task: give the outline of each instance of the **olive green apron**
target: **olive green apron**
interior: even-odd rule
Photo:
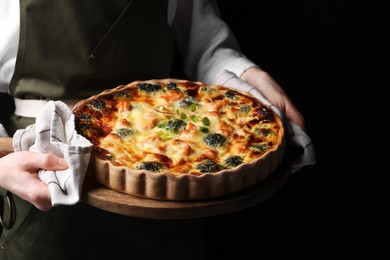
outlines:
[[[10,91],[13,96],[23,99],[80,99],[85,98],[109,88],[136,80],[168,77],[171,73],[174,49],[170,29],[167,23],[166,1],[157,0],[81,0],[52,1],[38,0],[20,0],[21,21],[20,34],[20,41],[15,72],[10,85]],[[0,240],[0,259],[20,260],[27,259],[119,259],[119,255],[132,259],[156,259],[156,255],[162,257],[170,255],[170,259],[203,259],[200,222],[188,220],[163,221],[141,219],[118,215],[97,209],[80,202],[76,205],[56,207],[46,212],[40,211],[27,202],[9,193],[15,209],[15,220],[10,228],[2,228]],[[16,129],[24,128],[28,125],[34,123],[34,119],[12,115],[9,132],[13,134]],[[0,193],[5,198],[6,194],[3,189]],[[4,217],[9,213],[3,212]]]

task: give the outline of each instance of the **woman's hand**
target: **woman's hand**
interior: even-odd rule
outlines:
[[[286,119],[292,121],[303,129],[305,129],[305,123],[303,115],[301,114],[286,93],[278,83],[266,72],[257,67],[252,67],[246,71],[242,74],[241,79],[256,88],[262,93],[264,97],[274,105],[277,106],[286,117]]]
[[[0,159],[0,186],[23,199],[29,202],[42,211],[46,211],[52,208],[51,200],[51,196],[47,185],[40,180],[38,176],[38,171],[41,169],[54,170],[64,170],[68,168],[68,166],[65,160],[52,154],[43,154],[25,151],[11,153],[1,158]]]

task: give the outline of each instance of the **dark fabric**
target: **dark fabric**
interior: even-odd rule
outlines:
[[[20,43],[15,72],[10,88],[12,95],[21,98],[31,98],[68,99],[85,98],[111,87],[137,80],[166,77],[170,75],[173,56],[173,44],[170,28],[167,22],[167,13],[165,1],[143,0],[117,0],[113,1],[93,0],[52,1],[40,0],[29,1],[21,0],[21,16]]]
[[[93,0],[69,0],[65,1],[21,0],[21,26],[20,43],[15,72],[11,82],[10,90],[12,95],[21,98],[31,98],[66,99],[85,98],[109,88],[141,79],[161,78],[170,76],[173,59],[173,43],[167,21],[166,1],[144,0],[117,0],[113,1]],[[204,259],[205,254],[203,242],[201,222],[197,220],[148,220],[119,215],[103,211],[82,203],[76,205],[56,207],[46,212],[39,211],[30,204],[12,194],[16,209],[16,221],[11,229],[3,229],[0,239],[0,260],[91,259],[121,259],[125,257],[131,259]],[[11,119],[10,133],[34,123],[34,118],[25,118],[13,115]]]
[[[7,93],[0,93],[0,100],[1,108],[0,119],[0,123],[5,127],[3,128],[8,129],[9,127],[9,119],[10,117],[13,113],[15,108],[14,106],[14,102],[12,96],[11,96]]]
[[[12,260],[81,259],[85,260],[92,259],[140,259],[204,259],[205,254],[203,242],[202,225],[201,220],[153,220],[136,218],[114,214],[81,203],[76,205],[58,207],[46,212],[42,212],[32,207],[28,212],[27,216],[19,226],[18,229],[6,230],[0,241],[2,250],[0,260]],[[9,236],[8,240],[4,242],[4,235]]]
[[[27,126],[35,123],[35,118],[29,118],[18,116],[13,114],[10,118],[8,128],[7,126],[7,131],[10,136],[14,136],[13,135],[17,129],[23,129],[27,127]]]

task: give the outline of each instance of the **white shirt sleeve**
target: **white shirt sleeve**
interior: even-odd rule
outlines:
[[[19,41],[19,36],[20,12],[19,1],[11,0],[1,0],[0,3],[0,70],[0,92],[6,93],[9,92],[9,84],[14,72]]]
[[[175,16],[172,23],[175,39],[179,52],[183,59],[184,70],[190,80],[199,80],[209,84],[215,84],[218,75],[225,70],[232,72],[240,77],[244,71],[249,68],[257,65],[246,57],[241,51],[237,41],[234,35],[226,23],[220,17],[218,6],[214,0],[171,0],[171,9],[176,9]]]
[[[170,0],[169,13],[169,18],[173,28],[177,45],[180,53],[183,58],[184,70],[189,78],[195,80],[199,80],[209,84],[213,84],[220,73],[225,70],[232,72],[239,77],[247,69],[256,65],[242,54],[236,39],[232,32],[225,22],[220,19],[218,7],[214,0]],[[19,1],[11,0],[2,0],[0,3],[0,43],[0,92],[8,92],[9,83],[14,72],[19,40]]]

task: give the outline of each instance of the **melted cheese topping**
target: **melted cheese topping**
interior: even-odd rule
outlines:
[[[94,143],[96,155],[100,158],[110,160],[114,165],[158,172],[170,172],[176,174],[191,174],[198,175],[208,172],[216,172],[250,162],[278,146],[283,133],[280,121],[270,109],[253,97],[222,86],[209,86],[203,83],[168,79],[157,81],[135,82],[125,86],[121,86],[92,97],[80,103],[74,110],[76,118],[76,130]]]

